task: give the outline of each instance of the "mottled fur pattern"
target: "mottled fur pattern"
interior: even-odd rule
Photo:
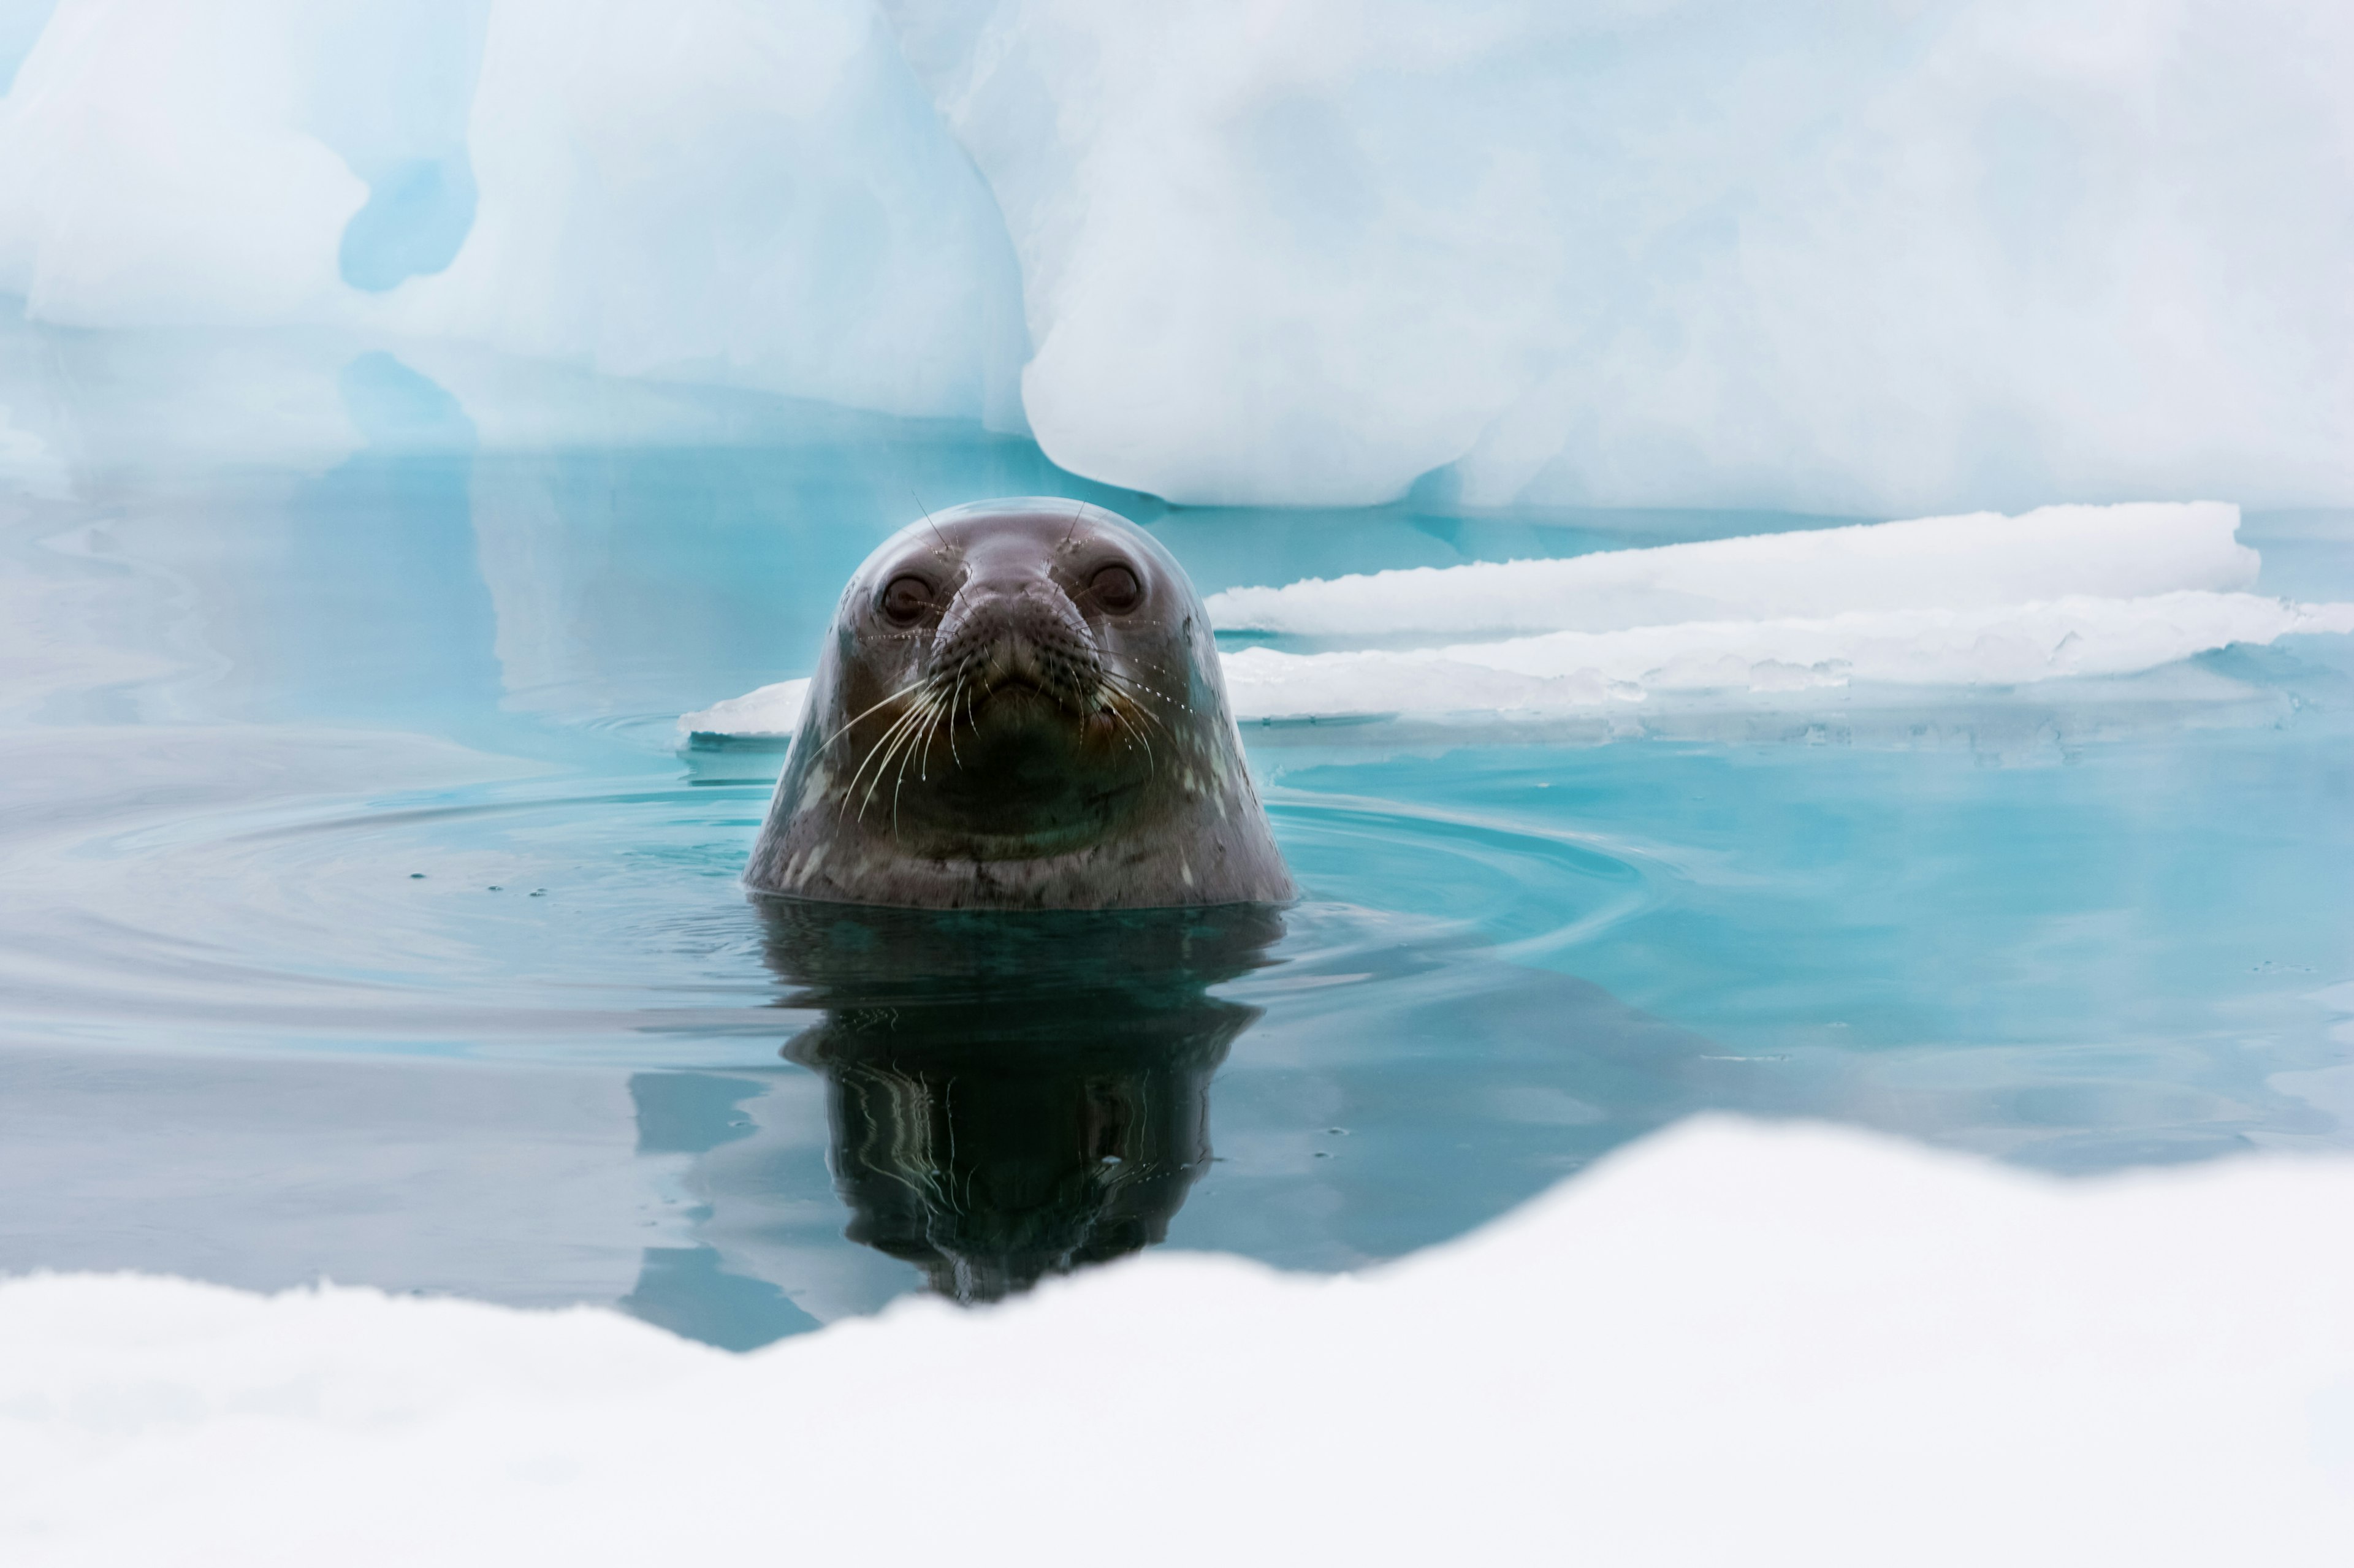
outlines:
[[[869,556],[845,588],[746,881],[755,890],[817,900],[922,908],[1129,908],[1283,901],[1295,895],[1243,758],[1206,617],[1183,571],[1150,535],[1111,513],[1073,502],[1031,498],[976,503],[911,524]]]

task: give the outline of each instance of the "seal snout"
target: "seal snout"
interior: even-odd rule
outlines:
[[[1283,901],[1294,893],[1246,768],[1198,594],[1161,542],[1122,517],[1067,499],[1028,497],[975,503],[913,521],[870,554],[844,590],[810,686],[802,721],[746,874],[753,889],[789,897],[921,908],[1101,909]]]
[[[967,584],[943,616],[928,660],[933,683],[965,694],[959,705],[970,713],[1000,690],[1023,689],[1041,695],[1073,713],[1085,714],[1095,708],[1102,677],[1101,656],[1090,630],[1066,594],[1050,580],[1033,580],[1015,585]]]

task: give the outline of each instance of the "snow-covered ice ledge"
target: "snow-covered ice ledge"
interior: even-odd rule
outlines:
[[[1049,1542],[1115,1542],[1127,1563],[1512,1562],[1893,1563],[2252,1562],[2340,1564],[2354,1539],[2354,1255],[2333,1240],[2354,1199],[2354,1160],[2252,1160],[2066,1184],[1845,1130],[1708,1119],[1650,1139],[1467,1239],[1353,1277],[1290,1277],[1227,1257],[1160,1254],[1099,1270],[986,1312],[917,1301],[737,1358],[602,1309],[544,1313],[334,1288],[266,1297],[142,1276],[37,1277],[0,1284],[0,1538],[13,1564],[700,1562],[783,1550],[803,1561],[1034,1563]]]
[[[1219,592],[1206,602],[1220,629],[1384,644],[1310,653],[1251,646],[1224,657],[1235,716],[1258,721],[1403,715],[1537,717],[1628,708],[1702,693],[1735,694],[1745,705],[1815,703],[1826,688],[1982,688],[2137,674],[2235,643],[2267,644],[2291,633],[2354,633],[2354,604],[2300,604],[2253,595],[2260,558],[2236,539],[2239,508],[2224,503],[2050,506],[2015,517],[1979,514],[1532,560],[1397,571]],[[782,744],[795,730],[807,682],[790,680],[683,717],[680,736],[688,745]],[[1399,648],[1397,641],[1483,636],[1490,640]]]

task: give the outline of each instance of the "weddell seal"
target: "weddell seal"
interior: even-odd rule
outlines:
[[[927,908],[1132,908],[1286,901],[1295,894],[1241,753],[1206,613],[1181,567],[1150,535],[1108,511],[1062,499],[1019,498],[969,504],[915,522],[873,552],[844,588],[745,882],[755,891],[823,901]]]

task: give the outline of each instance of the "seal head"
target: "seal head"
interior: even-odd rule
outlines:
[[[1244,760],[1205,613],[1183,570],[1150,535],[1109,512],[1070,501],[1027,497],[966,505],[910,524],[871,555],[844,590],[746,880],[757,891],[819,900],[922,908],[1113,908],[1285,901],[1295,895]]]

